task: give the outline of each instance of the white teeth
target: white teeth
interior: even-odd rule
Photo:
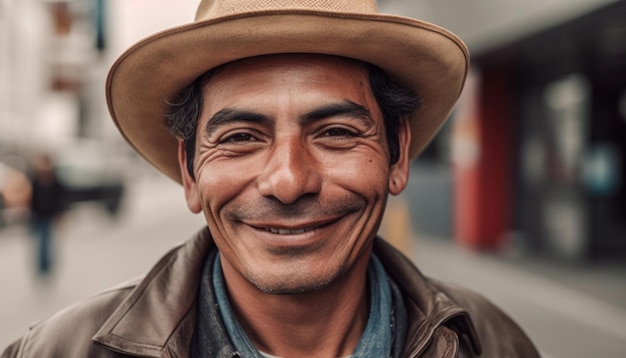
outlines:
[[[266,231],[269,231],[273,233],[282,234],[280,235],[286,234],[284,235],[291,234],[298,234],[303,233],[310,230],[311,229],[299,229],[293,230],[285,229],[265,228]]]

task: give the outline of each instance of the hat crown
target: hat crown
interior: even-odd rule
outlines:
[[[343,12],[373,14],[377,13],[378,9],[375,0],[202,0],[199,6],[196,15],[196,21],[198,21],[234,15],[262,11],[306,10],[312,11],[335,12]]]

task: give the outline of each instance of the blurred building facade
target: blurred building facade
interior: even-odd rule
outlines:
[[[141,38],[166,27],[188,22],[192,20],[197,0],[154,0],[149,2],[138,0],[0,0],[0,96],[0,161],[22,169],[27,158],[37,152],[55,153],[97,146],[112,157],[123,155],[133,158],[134,154],[120,136],[107,111],[104,90],[107,71],[115,59],[130,45]]]
[[[36,152],[54,152],[65,149],[80,140],[104,140],[111,138],[112,128],[103,119],[104,110],[102,69],[106,60],[105,26],[105,0],[46,1],[42,0],[2,0],[0,8],[0,45],[2,49],[0,57],[0,149],[0,160],[13,161],[12,165],[20,165],[18,158],[25,160]]]
[[[450,198],[447,222],[450,236],[465,246],[484,249],[500,249],[509,245],[567,260],[626,258],[626,59],[626,1],[455,1],[389,1],[384,2],[395,11],[432,21],[452,30],[466,40],[472,55],[472,68],[467,87],[452,117],[451,128],[434,142],[424,158],[416,163],[417,174],[437,167],[441,177],[451,177],[446,187],[437,180],[439,193],[430,193],[431,200],[413,205],[420,212],[426,212],[437,198]],[[441,227],[430,228],[423,222],[421,229],[440,230],[434,234],[446,234]]]

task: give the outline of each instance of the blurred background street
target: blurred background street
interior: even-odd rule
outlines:
[[[0,296],[0,346],[4,348],[10,342],[23,334],[30,323],[46,317],[70,304],[106,288],[145,273],[163,255],[176,244],[190,237],[203,225],[203,217],[193,216],[187,209],[181,187],[165,178],[152,176],[137,181],[131,186],[119,216],[113,217],[97,206],[89,203],[72,209],[61,218],[54,245],[55,268],[49,277],[39,277],[35,269],[35,258],[34,239],[25,225],[10,226],[0,229],[0,287],[4,287]]]
[[[469,47],[472,62],[465,89],[443,130],[412,165],[409,185],[403,196],[391,199],[381,233],[418,263],[427,275],[466,286],[484,294],[516,319],[549,358],[626,357],[626,21],[626,0],[451,0],[378,0],[381,12],[404,15],[436,23],[459,35]],[[181,190],[139,158],[119,134],[108,113],[104,93],[106,74],[117,57],[134,42],[157,31],[192,21],[199,0],[0,0],[0,288],[0,349],[24,333],[30,323],[45,318],[69,304],[146,271],[166,250],[196,232],[203,224],[203,218],[189,214]],[[35,236],[28,226],[35,210],[29,201],[34,191],[34,162],[43,155],[50,157],[67,195],[58,204],[63,213],[51,240],[45,238],[46,221],[34,225],[42,236]],[[47,264],[34,239],[52,243],[53,269],[46,275]]]

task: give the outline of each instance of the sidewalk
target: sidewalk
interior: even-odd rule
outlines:
[[[462,248],[450,239],[433,237],[418,233],[411,242],[410,250],[413,258],[422,272],[431,277],[458,284],[481,293],[514,318],[540,348],[546,357],[611,357],[626,356],[626,265],[617,264],[569,265],[531,256],[519,256],[509,257],[492,253],[477,252]]]
[[[571,262],[560,261],[549,257],[526,254],[509,255],[505,253],[487,252],[479,252],[464,248],[450,238],[444,238],[418,233],[416,241],[418,246],[421,245],[431,250],[435,249],[449,251],[456,255],[463,254],[472,255],[483,260],[492,261],[553,282],[558,285],[591,297],[595,299],[620,308],[626,310],[626,261],[620,262],[613,260],[575,263]],[[420,257],[420,253],[416,252],[416,256]]]

